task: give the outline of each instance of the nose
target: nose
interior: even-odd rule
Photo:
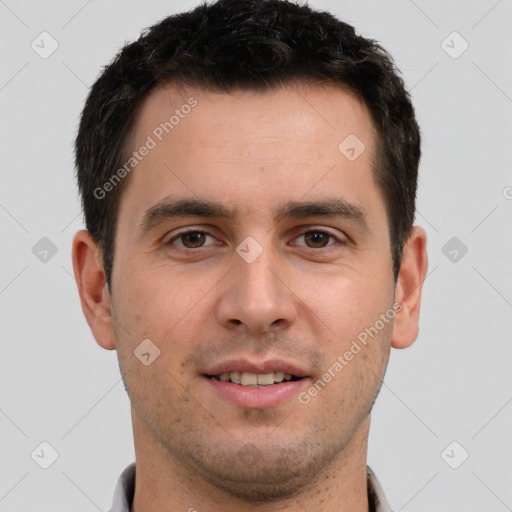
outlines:
[[[233,257],[235,267],[226,277],[216,310],[217,320],[223,327],[249,334],[263,334],[290,327],[296,320],[298,298],[292,290],[284,271],[284,265],[279,265],[277,258],[269,257],[270,250],[265,250],[255,261],[248,263],[236,254]]]

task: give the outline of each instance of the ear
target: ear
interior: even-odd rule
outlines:
[[[414,226],[407,242],[404,247],[401,265],[395,291],[395,301],[401,305],[395,316],[391,345],[394,348],[405,348],[411,345],[417,338],[419,327],[419,320],[420,302],[423,283],[425,279],[428,265],[426,246],[426,232],[420,227]]]
[[[82,309],[96,342],[104,349],[111,350],[116,349],[112,321],[112,308],[110,296],[106,282],[106,276],[101,263],[101,251],[87,230],[81,230],[74,235],[72,247],[72,256],[74,273],[78,288]]]

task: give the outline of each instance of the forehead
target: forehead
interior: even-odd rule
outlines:
[[[298,81],[263,91],[239,89],[226,94],[190,88],[178,88],[172,84],[161,86],[152,91],[139,108],[133,131],[136,142],[141,142],[150,133],[158,139],[165,138],[169,144],[172,138],[177,142],[190,135],[194,135],[186,142],[197,145],[235,147],[257,137],[261,140],[266,135],[269,139],[284,138],[304,147],[332,144],[336,150],[340,139],[349,130],[363,140],[370,150],[373,145],[374,129],[368,109],[354,94],[342,85],[326,84],[312,84]],[[195,125],[193,133],[186,129],[189,124]],[[188,117],[194,120],[184,122]],[[269,145],[277,141],[269,140]],[[174,150],[180,150],[177,145]]]
[[[171,85],[155,89],[141,105],[134,126],[131,150],[152,146],[137,163],[121,200],[120,218],[124,209],[130,220],[138,223],[146,210],[168,196],[209,199],[224,203],[231,208],[254,213],[276,211],[276,205],[306,197],[313,199],[334,191],[351,196],[352,203],[363,202],[376,193],[371,173],[375,160],[376,133],[367,108],[350,91],[338,86],[297,83],[265,91],[239,90],[228,93],[215,93],[197,89],[179,89]]]

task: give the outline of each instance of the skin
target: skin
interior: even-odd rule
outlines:
[[[85,229],[74,235],[73,264],[83,310],[97,343],[107,350],[117,350],[122,374],[131,401],[137,472],[133,511],[166,510],[233,511],[312,510],[331,511],[368,511],[365,469],[371,408],[380,388],[391,348],[406,348],[417,338],[421,288],[427,270],[426,233],[415,226],[406,245],[398,282],[394,280],[384,197],[372,177],[372,163],[375,159],[376,133],[366,107],[342,87],[296,84],[265,92],[242,91],[224,95],[169,87],[153,90],[141,107],[134,128],[133,149],[141,147],[153,130],[192,96],[199,104],[139,163],[121,197],[116,237],[112,297],[107,290],[100,251]],[[328,370],[364,329],[374,324],[396,301],[402,308],[306,406],[294,396],[271,408],[251,409],[234,405],[215,393],[202,375],[208,365],[239,357],[261,362],[278,357],[307,370],[306,390]],[[235,219],[192,217],[168,218],[141,235],[140,225],[146,210],[168,197],[206,199],[239,211]],[[335,197],[357,205],[367,213],[367,230],[355,219],[338,216],[274,219],[273,210],[289,201],[319,201]],[[365,143],[366,150],[352,163],[337,148],[350,133]],[[160,350],[160,356],[148,367],[134,356],[134,349],[148,337]],[[248,235],[255,239],[263,252],[249,264],[235,250]],[[175,238],[186,229],[206,231],[209,237]],[[328,231],[331,236],[310,237],[314,230]]]

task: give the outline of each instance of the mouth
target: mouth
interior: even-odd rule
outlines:
[[[281,371],[266,373],[256,373],[234,371],[230,372],[225,372],[215,375],[205,375],[205,377],[223,382],[228,382],[242,386],[252,388],[265,388],[284,382],[288,382],[301,380],[303,378],[292,374]]]
[[[257,363],[246,360],[230,360],[209,368],[201,375],[213,395],[237,407],[255,409],[268,409],[280,406],[311,384],[311,378],[305,370],[284,360],[273,360]]]

